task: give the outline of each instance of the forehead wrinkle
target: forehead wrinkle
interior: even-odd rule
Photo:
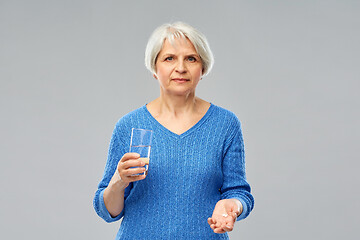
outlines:
[[[171,49],[166,50],[166,52],[160,51],[161,56],[166,56],[168,55],[175,56],[179,54],[180,55],[182,55],[186,57],[193,56],[201,58],[200,57],[200,56],[196,51],[195,49],[188,50],[188,49],[181,51],[181,52],[177,52],[175,49],[177,48],[173,46],[174,48],[173,52]]]

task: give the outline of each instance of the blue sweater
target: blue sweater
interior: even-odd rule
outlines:
[[[216,203],[221,199],[238,198],[243,206],[243,211],[237,220],[243,219],[249,215],[254,205],[254,200],[250,192],[250,187],[246,179],[245,170],[244,147],[240,123],[236,116],[231,112],[212,104],[200,121],[187,131],[180,135],[173,133],[160,124],[147,110],[146,105],[127,114],[118,121],[112,134],[107,161],[103,177],[96,191],[93,204],[97,214],[107,222],[112,222],[123,218],[116,239],[167,239],[229,239],[227,234],[215,234],[207,223],[207,218],[211,216]],[[113,218],[106,209],[103,199],[103,193],[115,171],[118,162],[129,149],[131,132],[131,128],[153,129],[153,137],[148,174],[146,179],[129,184],[125,191],[124,209],[119,215]]]

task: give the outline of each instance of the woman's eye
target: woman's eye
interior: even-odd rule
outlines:
[[[166,56],[165,61],[172,61],[173,59],[173,57],[167,57]]]
[[[193,62],[197,61],[196,60],[196,58],[194,57],[188,57],[188,61]]]

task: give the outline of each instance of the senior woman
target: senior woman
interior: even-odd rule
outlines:
[[[235,221],[246,218],[253,208],[254,202],[245,174],[244,147],[240,122],[233,113],[200,98],[195,95],[196,86],[202,78],[210,72],[213,64],[213,56],[205,36],[192,27],[181,22],[171,24],[164,24],[154,31],[147,44],[145,56],[145,64],[160,84],[160,96],[156,99],[124,116],[117,122],[111,138],[108,156],[104,174],[94,198],[94,207],[98,215],[107,222],[113,222],[123,218],[116,239],[228,239],[227,232],[232,231]],[[139,159],[139,154],[128,152],[132,127],[153,130],[152,150],[147,174],[145,174],[145,162]]]

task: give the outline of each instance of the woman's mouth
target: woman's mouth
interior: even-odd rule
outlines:
[[[178,83],[183,83],[189,81],[189,79],[181,78],[173,78],[172,80]]]

